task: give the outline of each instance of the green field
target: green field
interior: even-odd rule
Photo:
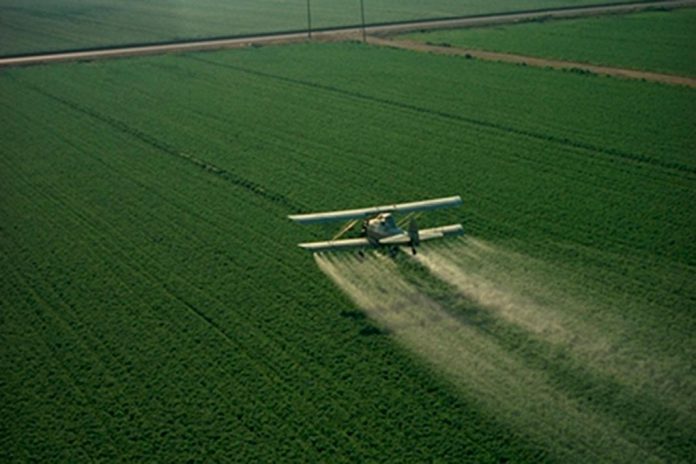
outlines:
[[[669,11],[655,11],[624,15],[616,15],[570,20],[552,20],[493,27],[436,31],[406,35],[409,39],[432,43],[541,57],[689,76],[696,76],[696,49],[692,46],[696,41],[696,9],[681,9]]]
[[[102,0],[37,0],[30,2],[22,0],[0,0],[0,56],[52,51],[224,36],[245,35],[278,31],[303,30],[307,29],[307,0],[202,0],[198,1],[174,0],[121,0],[117,2]],[[364,0],[366,22],[375,23],[538,9],[606,3],[602,0],[481,0],[432,0],[425,2],[418,0]],[[360,0],[348,2],[337,0],[311,0],[312,27],[321,28],[360,24]]]
[[[0,152],[0,245],[2,264],[0,338],[1,458],[2,462],[53,461],[266,462],[688,462],[696,453],[695,374],[696,229],[695,90],[345,43],[299,45],[3,70],[0,74],[2,145]],[[292,224],[286,214],[451,195],[462,194],[464,207],[423,216],[421,226],[463,221],[467,237],[423,247],[417,258],[370,255],[362,262],[349,254],[312,258],[295,243],[325,237],[331,231]]]

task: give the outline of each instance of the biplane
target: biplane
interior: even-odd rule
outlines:
[[[355,249],[362,250],[368,248],[387,248],[393,256],[401,245],[410,247],[414,255],[421,242],[451,236],[463,235],[463,228],[461,224],[457,224],[425,229],[419,229],[415,218],[411,217],[407,231],[399,226],[394,218],[394,214],[407,214],[412,216],[415,213],[460,205],[462,201],[458,195],[444,198],[390,205],[329,212],[289,215],[288,218],[300,224],[318,224],[331,222],[348,221],[336,236],[328,241],[300,243],[300,247],[311,252],[319,252]],[[355,238],[340,238],[360,224],[361,228],[359,236]]]

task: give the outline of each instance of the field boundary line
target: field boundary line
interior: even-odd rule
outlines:
[[[73,61],[115,58],[231,48],[303,42],[313,39],[325,41],[358,40],[364,31],[360,25],[348,25],[332,28],[313,29],[310,37],[307,29],[242,36],[214,37],[204,39],[197,39],[159,42],[108,47],[97,47],[9,56],[0,58],[0,68]],[[696,0],[660,0],[654,1],[644,0],[630,3],[607,3],[574,7],[565,7],[443,18],[371,24],[365,25],[365,32],[371,35],[385,35],[431,29],[442,29],[464,27],[477,27],[552,18],[567,18],[633,12],[654,8],[670,8],[696,7]]]
[[[368,38],[368,43],[379,46],[452,56],[461,56],[488,61],[502,62],[542,68],[550,68],[562,70],[608,76],[634,80],[643,80],[671,85],[679,85],[696,88],[696,79],[683,76],[630,69],[590,64],[586,63],[560,60],[508,53],[488,51],[477,49],[464,48],[453,46],[429,44],[411,40],[383,38],[372,36]]]
[[[36,85],[24,82],[24,86],[71,109],[101,122],[116,130],[131,136],[161,153],[189,163],[230,183],[235,186],[272,203],[282,205],[286,208],[295,211],[303,209],[301,205],[297,205],[284,194],[271,191],[257,183],[246,179],[230,171],[221,168],[207,161],[181,151],[162,140],[137,128],[133,127],[118,119],[101,113],[61,96],[56,95]]]
[[[331,85],[271,73],[228,63],[208,59],[197,56],[189,56],[186,58],[215,66],[232,69],[247,74],[277,80],[328,92],[340,94],[350,98],[372,102],[392,107],[470,124],[478,127],[501,131],[561,145],[567,147],[571,147],[625,161],[638,163],[686,174],[690,177],[696,174],[696,168],[677,162],[664,161],[641,154],[631,153],[616,149],[599,147],[589,143],[564,137],[552,135],[547,135],[528,129],[523,129],[485,120],[434,109],[413,103],[396,100],[387,97],[371,95],[355,90],[349,90]]]

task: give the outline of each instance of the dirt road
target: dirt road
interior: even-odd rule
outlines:
[[[55,62],[89,60],[144,55],[242,47],[280,43],[302,42],[308,39],[307,31],[296,32],[238,38],[202,40],[180,43],[166,43],[142,46],[118,47],[107,49],[44,54],[6,58],[0,58],[0,67],[40,64]],[[660,1],[546,10],[521,13],[503,14],[401,23],[396,24],[367,26],[364,33],[374,36],[382,36],[396,33],[427,29],[469,27],[526,21],[538,18],[561,18],[629,12],[658,7],[665,8],[674,8],[696,6],[696,0],[664,0]],[[364,31],[357,26],[320,31],[313,31],[312,39],[333,41],[360,38]]]
[[[368,42],[376,45],[454,56],[466,56],[484,60],[521,64],[529,66],[580,71],[601,75],[605,75],[629,79],[634,79],[658,82],[673,85],[681,85],[696,88],[696,79],[680,76],[604,66],[593,65],[585,63],[555,60],[529,56],[452,47],[430,45],[414,41],[373,37],[369,37]]]

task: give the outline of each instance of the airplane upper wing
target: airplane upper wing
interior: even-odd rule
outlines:
[[[309,251],[314,252],[344,250],[348,249],[366,247],[370,246],[371,244],[367,238],[357,238],[353,239],[347,239],[318,242],[303,243],[299,244],[300,247]]]
[[[422,201],[357,209],[318,213],[291,215],[288,216],[290,219],[301,224],[314,224],[335,221],[369,218],[385,212],[394,212],[407,213],[417,211],[431,210],[435,209],[460,205],[462,201],[460,196],[454,196],[442,198]]]

